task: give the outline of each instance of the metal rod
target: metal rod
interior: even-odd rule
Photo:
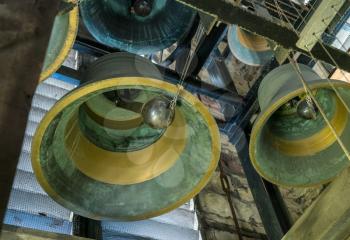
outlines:
[[[236,211],[235,210],[233,201],[231,195],[231,185],[227,175],[225,174],[222,166],[222,162],[220,160],[219,165],[220,175],[220,179],[221,185],[223,190],[226,194],[227,199],[229,203],[229,205],[235,226],[236,231],[238,235],[239,240],[243,240],[243,238],[239,224],[237,217]]]

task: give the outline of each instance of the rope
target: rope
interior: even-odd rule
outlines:
[[[337,96],[340,100],[346,109],[349,114],[350,114],[350,109],[349,107],[341,96],[339,92],[336,88],[332,82],[329,78],[326,78],[326,79],[334,92],[335,92]],[[327,54],[335,64],[339,69],[339,66],[329,52],[325,47],[321,40],[319,39],[314,35],[315,37]],[[307,49],[310,55],[315,62],[317,62],[317,60],[311,52],[311,50],[306,46],[305,46]],[[288,20],[289,19],[285,17],[288,22],[291,26],[294,32],[300,37],[300,35],[298,32]],[[295,8],[302,20],[305,24],[307,23],[305,18],[301,15],[299,11]],[[350,81],[345,74],[341,71],[346,80]],[[277,5],[277,7],[280,11],[281,9],[276,1],[277,0],[274,0]],[[282,17],[279,12],[279,14],[281,19],[282,19]],[[314,7],[312,6],[310,7],[314,9]]]
[[[345,145],[340,138],[324,112],[316,98],[314,97],[312,92],[304,78],[302,74],[299,66],[296,62],[292,57],[288,55],[288,59],[296,72],[298,76],[299,80],[300,80],[307,95],[314,102],[320,113],[326,123],[335,137],[340,146],[344,152],[349,161],[350,161],[350,154]],[[274,0],[274,1],[276,5],[279,10],[279,15],[282,21],[283,19],[281,9],[278,4],[276,0]],[[344,105],[349,113],[348,107],[347,106],[344,101],[340,96],[337,90],[337,95]],[[293,26],[288,20],[288,18],[286,18],[288,22],[299,37],[299,33],[295,30]],[[333,88],[335,89],[334,85],[333,84],[329,79],[327,79]]]

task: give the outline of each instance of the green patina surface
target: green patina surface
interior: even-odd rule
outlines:
[[[333,178],[341,172],[349,163],[346,156],[337,142],[324,150],[313,155],[307,156],[289,156],[281,152],[273,146],[271,139],[266,137],[267,132],[270,131],[270,126],[266,125],[258,135],[257,141],[260,143],[256,145],[256,159],[262,172],[263,172],[269,177],[283,185],[289,185],[293,182],[293,185],[310,185],[321,182],[324,182]],[[350,146],[350,125],[347,124],[341,137],[346,146]],[[300,138],[304,130],[307,136],[318,128],[318,124],[316,122],[312,130],[305,129],[301,131],[294,129],[294,137]],[[350,102],[350,92],[346,89],[339,89],[341,95],[349,105]],[[332,106],[332,100],[324,105]],[[286,138],[289,138],[287,134],[281,131]],[[329,91],[331,90],[325,90],[325,93]],[[330,111],[333,112],[334,108]],[[274,132],[277,132],[275,128]]]
[[[296,113],[289,115],[282,115],[277,112],[272,115],[267,124],[267,127],[271,130],[272,134],[286,140],[293,140],[302,139],[312,135],[318,132],[326,126],[326,124],[321,114],[317,113],[317,118],[314,120],[307,120],[301,117]],[[327,89],[321,89],[317,91],[316,98],[319,103],[326,114],[328,119],[333,119],[336,109],[336,97],[335,93],[331,90]]]
[[[255,154],[255,164],[259,171],[266,178],[278,184],[290,186],[308,186],[326,182],[338,175],[349,163],[345,154],[337,142],[318,152],[302,156],[289,155],[279,150],[274,138],[271,138],[271,133],[285,140],[296,140],[306,138],[311,136],[326,126],[319,113],[316,120],[304,120],[296,115],[284,115],[277,111],[288,101],[304,93],[302,84],[295,70],[290,64],[286,64],[272,71],[265,77],[260,86],[258,94],[259,104],[262,112],[261,116],[267,116],[266,122],[260,122],[265,120],[265,118],[258,118],[257,122],[263,123],[258,129],[254,126],[253,131],[257,132],[255,142],[254,148],[249,150]],[[300,69],[305,81],[308,83],[311,89],[317,89],[317,98],[325,111],[330,120],[335,114],[335,94],[331,89],[328,80],[322,79],[306,65],[299,64]],[[340,87],[340,82],[331,80],[349,107],[350,105],[350,89],[345,87]],[[350,146],[350,125],[346,123],[346,126],[340,137],[345,146]],[[347,118],[350,118],[349,113]]]
[[[91,34],[99,41],[108,46],[139,54],[149,54],[169,47],[177,41],[181,40],[190,30],[196,16],[196,12],[180,3],[174,0],[152,0],[153,7],[150,15],[143,17],[131,13],[130,10],[132,1],[128,0],[108,0],[102,1],[86,0],[81,2],[80,7],[80,11],[85,25]]]
[[[88,99],[85,97],[80,99],[69,106],[55,118],[48,127],[44,135],[40,152],[40,161],[45,177],[54,191],[59,193],[66,200],[60,203],[70,209],[84,216],[99,218],[117,219],[121,220],[146,214],[159,211],[170,205],[175,203],[192,191],[207,172],[211,160],[211,140],[209,130],[206,122],[196,110],[188,103],[182,99],[182,103],[178,108],[183,115],[187,123],[188,134],[187,145],[177,161],[168,171],[155,178],[139,184],[123,185],[114,185],[96,181],[88,177],[76,169],[72,160],[68,157],[64,142],[66,128],[68,123],[72,116],[76,114],[80,105]],[[162,93],[157,90],[146,86],[144,90]],[[102,93],[97,92],[88,96],[92,97]]]
[[[159,129],[154,129],[150,127],[146,124],[143,124],[138,127],[126,130],[114,129],[102,126],[98,123],[91,119],[84,109],[85,108],[80,108],[79,113],[79,121],[80,129],[89,140],[96,145],[106,150],[110,151],[119,152],[123,152],[139,150],[146,147],[150,145],[156,141],[161,137],[165,130]]]
[[[53,27],[49,42],[43,67],[43,71],[44,71],[51,65],[52,65],[61,51],[63,47],[67,37],[69,28],[69,13],[64,14],[56,16]]]
[[[165,130],[151,128],[146,124],[142,124],[138,127],[125,130],[115,129],[109,128],[102,125],[93,120],[86,112],[84,107],[82,105],[79,110],[79,125],[85,136],[94,144],[106,150],[117,152],[123,152],[139,150],[152,144],[162,136]],[[89,107],[103,116],[109,119],[120,120],[126,120],[139,115],[140,114],[125,109],[116,107],[115,103],[106,98],[103,94],[101,94],[94,97],[89,100]],[[159,93],[146,91],[141,87],[139,88],[134,86],[133,89],[138,89],[142,91],[135,99],[136,102],[144,103],[148,100],[160,94]],[[119,88],[123,90],[127,88]]]

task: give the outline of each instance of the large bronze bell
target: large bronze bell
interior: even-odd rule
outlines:
[[[79,18],[78,7],[74,7],[69,11],[64,12],[61,14],[57,15],[54,21],[53,27],[50,38],[47,50],[45,59],[43,64],[43,68],[40,77],[40,81],[43,81],[59,69],[68,55],[73,46],[77,34],[78,26],[78,22]],[[68,0],[67,2],[74,4],[77,0]]]
[[[205,106],[194,96],[185,90],[181,92],[172,121],[167,128],[154,128],[144,122],[141,113],[145,104],[156,98],[171,99],[177,91],[177,86],[161,80],[162,76],[156,67],[144,58],[126,53],[116,53],[99,58],[86,72],[85,83],[58,101],[41,122],[34,137],[32,148],[32,163],[35,174],[43,189],[57,202],[76,213],[94,219],[137,220],[157,216],[180,206],[196,195],[206,184],[217,165],[220,153],[220,141],[219,132],[215,121]]]
[[[108,46],[134,53],[141,54],[149,54],[169,47],[177,41],[184,37],[190,30],[194,21],[196,14],[194,10],[174,0],[85,0],[81,2],[80,7],[82,18],[86,27],[96,40]]]
[[[229,27],[228,36],[228,41],[229,47],[233,55],[239,60],[244,63],[248,65],[254,66],[258,66],[263,65],[272,59],[273,55],[273,51],[270,48],[268,41],[264,38],[258,35],[249,32],[237,26],[233,25]]]
[[[349,165],[349,161],[314,103],[307,102],[304,89],[293,66],[289,64],[277,68],[268,74],[263,80],[258,92],[258,96],[261,112],[252,130],[250,145],[250,157],[255,168],[263,177],[272,182],[280,185],[295,186],[310,186],[327,182],[337,176],[343,169]],[[349,114],[336,93],[327,79],[322,79],[311,69],[304,65],[299,65],[303,76],[337,133],[346,146],[350,147],[350,133]],[[340,97],[344,99],[345,103],[350,107],[350,84],[345,82],[331,80]],[[313,111],[315,115],[309,114]]]

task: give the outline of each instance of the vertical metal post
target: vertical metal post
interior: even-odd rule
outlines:
[[[102,239],[101,221],[99,221],[83,217],[78,215],[74,215],[73,220],[73,235],[81,237],[85,237],[91,239],[95,239],[99,240]]]
[[[0,229],[3,220],[16,169],[17,164],[21,148],[31,102],[39,77],[54,19],[58,9],[59,4],[59,0],[2,0],[0,3],[0,70],[1,76],[0,81],[1,85],[0,92],[0,160],[1,164],[0,171]]]
[[[281,240],[285,233],[287,232],[291,225],[288,216],[285,216],[286,211],[283,204],[273,195],[271,189],[268,188],[272,186],[269,182],[265,186],[266,182],[258,175],[251,163],[249,156],[248,147],[248,142],[245,134],[242,129],[237,127],[232,135],[229,136],[232,144],[235,145],[236,149],[244,170],[246,177],[257,207],[268,238],[270,240]]]
[[[259,86],[265,75],[279,65],[274,59],[272,62],[264,67],[261,74],[244,99],[244,105],[240,114],[231,121],[224,129],[229,138],[231,143],[235,146],[249,185],[267,235],[270,240],[280,240],[292,225],[289,214],[281,197],[278,188],[274,185],[266,181],[260,177],[252,165],[249,155],[249,139],[244,130],[249,125],[250,119],[258,110],[257,94]]]

